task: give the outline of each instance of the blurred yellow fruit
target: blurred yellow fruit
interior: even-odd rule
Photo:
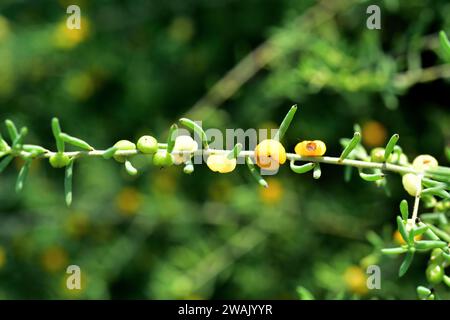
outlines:
[[[56,47],[64,49],[70,49],[76,46],[87,38],[90,30],[89,23],[86,18],[81,18],[81,29],[69,29],[66,24],[66,20],[61,21],[56,27],[54,34],[54,43]]]
[[[67,253],[63,248],[56,246],[48,248],[44,251],[41,257],[41,263],[44,270],[52,273],[60,271],[65,268],[68,264],[68,257]]]
[[[3,247],[0,247],[0,270],[6,263],[6,253]]]
[[[387,131],[385,127],[380,123],[372,120],[365,123],[362,128],[362,139],[364,143],[365,144],[370,147],[376,147],[380,146],[384,144],[387,138]]]
[[[295,153],[300,156],[321,156],[325,154],[326,150],[326,146],[324,142],[319,140],[316,140],[312,141],[303,141],[299,143],[295,146]]]
[[[264,140],[257,145],[255,149],[255,157],[257,165],[261,168],[271,170],[277,170],[280,164],[284,164],[286,160],[286,152],[284,147],[279,141],[271,139],[266,139],[268,140]]]
[[[79,72],[79,73],[69,75],[64,82],[64,88],[67,93],[74,98],[78,100],[85,100],[92,96],[95,89],[95,85],[93,77],[87,72]]]
[[[74,213],[70,215],[69,215],[66,222],[66,229],[69,235],[75,238],[77,238],[81,237],[87,233],[89,228],[90,220],[89,222],[89,217],[87,214],[83,213]]]
[[[116,203],[119,210],[122,214],[127,216],[136,214],[140,207],[142,203],[142,197],[138,190],[130,187],[126,187],[120,191],[116,198]]]
[[[194,27],[192,19],[191,19],[187,17],[176,17],[172,22],[170,26],[168,31],[170,38],[178,42],[183,43],[187,42],[191,39],[194,34]]]
[[[10,29],[8,20],[4,17],[0,15],[0,43],[4,40],[6,40],[10,33]]]
[[[262,201],[267,204],[275,204],[281,201],[283,197],[283,187],[281,183],[275,178],[270,178],[268,179],[267,180],[268,184],[268,188],[259,188],[260,192],[260,196]]]
[[[210,155],[207,160],[207,165],[213,172],[226,173],[232,172],[236,167],[236,159],[228,159],[227,155],[223,154],[219,154],[215,155]]]
[[[345,270],[344,275],[344,280],[349,291],[356,294],[360,295],[364,295],[368,292],[367,283],[367,276],[363,270],[363,269],[357,266],[350,266]]]
[[[438,167],[438,161],[433,156],[429,155],[418,155],[414,160],[412,164],[414,168],[415,169],[419,171],[423,171],[434,168]]]
[[[393,239],[396,244],[401,245],[407,244],[406,243],[402,237],[399,231],[397,230],[396,230],[393,235]],[[418,241],[422,239],[422,235],[418,235],[414,237],[415,242],[416,241]]]

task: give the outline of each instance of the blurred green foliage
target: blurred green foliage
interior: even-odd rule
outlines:
[[[450,3],[444,0],[376,1],[382,10],[382,30],[366,29],[368,1],[235,0],[107,1],[25,1],[3,0],[0,5],[0,119],[11,118],[30,129],[29,140],[55,150],[50,127],[51,116],[59,117],[66,131],[87,139],[97,148],[107,148],[120,139],[136,140],[142,133],[164,138],[171,123],[184,115],[219,128],[266,128],[275,126],[292,104],[299,103],[299,111],[284,140],[289,151],[300,140],[316,138],[327,142],[328,154],[340,155],[339,138],[351,136],[354,122],[362,125],[363,143],[370,148],[384,145],[391,133],[399,132],[403,149],[411,158],[426,152],[445,164],[444,147],[450,142],[449,82],[442,78],[450,73],[439,49],[438,30],[450,31]],[[227,176],[211,173],[206,166],[197,166],[193,175],[184,175],[181,168],[151,169],[136,178],[127,176],[121,166],[109,161],[86,158],[74,167],[74,191],[77,199],[69,210],[63,200],[63,171],[51,170],[45,161],[34,162],[23,194],[18,196],[13,189],[19,166],[18,162],[0,176],[0,298],[102,298],[254,298],[297,299],[300,294],[329,299],[348,298],[415,299],[415,286],[424,282],[426,257],[419,257],[405,277],[397,279],[399,260],[380,256],[371,241],[372,230],[381,235],[384,245],[392,243],[398,204],[405,194],[398,176],[388,177],[392,197],[386,197],[384,191],[356,178],[345,184],[341,167],[323,166],[321,180],[292,174],[286,166],[279,175],[268,180],[270,187],[264,190],[254,183],[244,167]],[[191,108],[223,75],[260,45],[263,63],[238,68],[236,93],[225,87]],[[79,292],[65,290],[65,269],[70,263],[82,267],[83,290]],[[366,265],[380,264],[382,272],[382,289],[369,291],[364,286]],[[65,29],[66,8],[70,4],[79,4],[83,16],[81,31]],[[248,83],[238,83],[249,72]]]

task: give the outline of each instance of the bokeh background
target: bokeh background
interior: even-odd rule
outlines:
[[[87,140],[99,149],[108,147],[121,138],[135,140],[142,134],[152,134],[165,141],[168,127],[183,115],[203,122],[205,127],[230,128],[275,128],[291,105],[298,102],[300,108],[284,142],[290,151],[299,140],[320,139],[327,143],[329,155],[340,154],[339,138],[352,136],[355,122],[362,126],[363,144],[368,148],[384,145],[391,133],[399,132],[403,149],[410,158],[423,153],[432,154],[445,165],[444,147],[450,141],[449,84],[450,68],[441,57],[437,35],[440,30],[450,31],[450,4],[447,0],[373,1],[252,0],[88,1],[1,0],[0,5],[0,120],[8,118],[31,129],[27,141],[55,149],[49,122],[53,115],[60,118],[64,131]],[[136,178],[128,177],[121,166],[113,161],[86,158],[75,166],[74,204],[69,210],[64,203],[62,170],[51,169],[46,161],[35,161],[23,193],[17,196],[13,188],[21,161],[17,161],[0,176],[0,299],[70,299],[74,298],[103,299],[206,299],[210,298],[299,299],[297,287],[305,287],[318,299],[415,299],[415,287],[425,281],[426,256],[418,257],[405,277],[398,279],[397,272],[401,259],[380,257],[376,245],[393,245],[398,202],[406,196],[398,176],[388,176],[390,194],[354,176],[349,183],[344,182],[342,167],[323,166],[321,180],[292,173],[287,166],[268,180],[270,188],[261,190],[243,165],[230,175],[213,174],[206,166],[197,166],[193,175],[182,174],[182,167],[148,168]],[[70,263],[81,266],[83,289],[77,292],[65,290],[66,268]],[[368,291],[365,285],[365,266],[376,263],[382,270],[382,289]],[[65,26],[67,5],[79,4],[82,15],[82,30],[68,30]],[[382,30],[366,29],[366,7],[372,3],[381,7]]]

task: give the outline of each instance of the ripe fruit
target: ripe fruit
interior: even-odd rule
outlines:
[[[148,135],[145,135],[140,138],[137,143],[137,147],[139,151],[145,154],[152,154],[157,152],[158,148],[158,144],[157,140],[153,137]]]
[[[303,141],[299,143],[295,146],[295,153],[300,156],[321,156],[325,154],[326,150],[326,146],[324,142],[319,140],[316,140],[312,141]]]
[[[420,179],[417,175],[410,173],[406,174],[402,177],[402,183],[405,190],[412,196],[416,196],[416,194],[420,193],[422,189],[421,182],[420,184]]]
[[[178,165],[179,164],[183,163],[190,159],[192,153],[198,150],[198,144],[191,136],[183,135],[182,136],[178,136],[175,141],[173,152],[174,163]]]
[[[286,159],[286,152],[284,147],[279,141],[271,139],[267,139],[258,144],[255,149],[255,157],[257,165],[261,168],[265,169],[274,170],[278,169],[279,165],[285,163]]]
[[[412,164],[415,169],[419,171],[424,171],[438,166],[438,162],[433,156],[429,155],[420,155],[414,159],[413,164]]]
[[[444,270],[441,265],[431,264],[427,267],[426,272],[426,276],[429,283],[433,284],[437,284],[441,282],[443,278],[444,274]]]
[[[68,165],[70,161],[70,157],[62,153],[57,153],[53,155],[52,155],[49,160],[50,164],[53,168],[62,168]]]
[[[233,171],[236,167],[236,159],[230,159],[225,155],[210,155],[207,160],[207,165],[212,171],[222,173],[228,173]]]
[[[173,159],[172,155],[165,150],[159,150],[153,157],[153,164],[156,166],[163,167],[167,167],[172,165],[173,163]]]
[[[130,141],[126,140],[120,140],[113,146],[117,148],[118,152],[119,151],[136,150],[136,145]],[[119,162],[124,163],[125,163],[127,157],[122,155],[114,155],[114,159]]]

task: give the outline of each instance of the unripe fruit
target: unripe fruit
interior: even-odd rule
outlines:
[[[415,158],[412,165],[413,165],[414,169],[418,170],[419,171],[424,171],[438,166],[438,162],[433,156],[429,155],[419,155],[419,156]]]
[[[158,150],[158,144],[157,140],[153,137],[148,135],[145,135],[140,138],[137,143],[137,147],[139,151],[145,154],[152,154],[157,152]]]
[[[173,159],[172,155],[165,150],[161,150],[154,154],[153,159],[153,164],[156,166],[163,167],[167,167],[173,165]]]
[[[255,151],[255,157],[257,165],[261,168],[266,169],[273,170],[277,170],[280,164],[284,164],[286,160],[286,152],[284,147],[279,141],[271,139],[263,141],[256,146]]]
[[[326,150],[326,146],[324,142],[319,140],[316,140],[312,141],[303,141],[299,143],[295,146],[295,153],[300,156],[321,156],[325,154]]]
[[[384,162],[384,157],[385,149],[380,147],[378,147],[373,149],[372,148],[371,155],[371,161],[374,162],[380,162],[378,163]]]
[[[426,276],[429,283],[433,284],[437,284],[441,282],[443,278],[444,274],[444,270],[441,265],[431,264],[427,267],[426,272]]]
[[[406,174],[402,177],[402,183],[404,188],[411,196],[415,196],[419,193],[421,192],[422,188],[420,181],[420,179],[417,175],[410,173]]]
[[[130,141],[126,140],[120,140],[113,146],[116,147],[118,151],[135,150],[136,150],[136,145]],[[121,163],[125,163],[127,157],[122,155],[114,155],[114,159],[119,162]]]
[[[52,155],[49,160],[50,164],[53,168],[62,168],[68,165],[70,161],[70,157],[62,153],[57,153],[53,155]]]

